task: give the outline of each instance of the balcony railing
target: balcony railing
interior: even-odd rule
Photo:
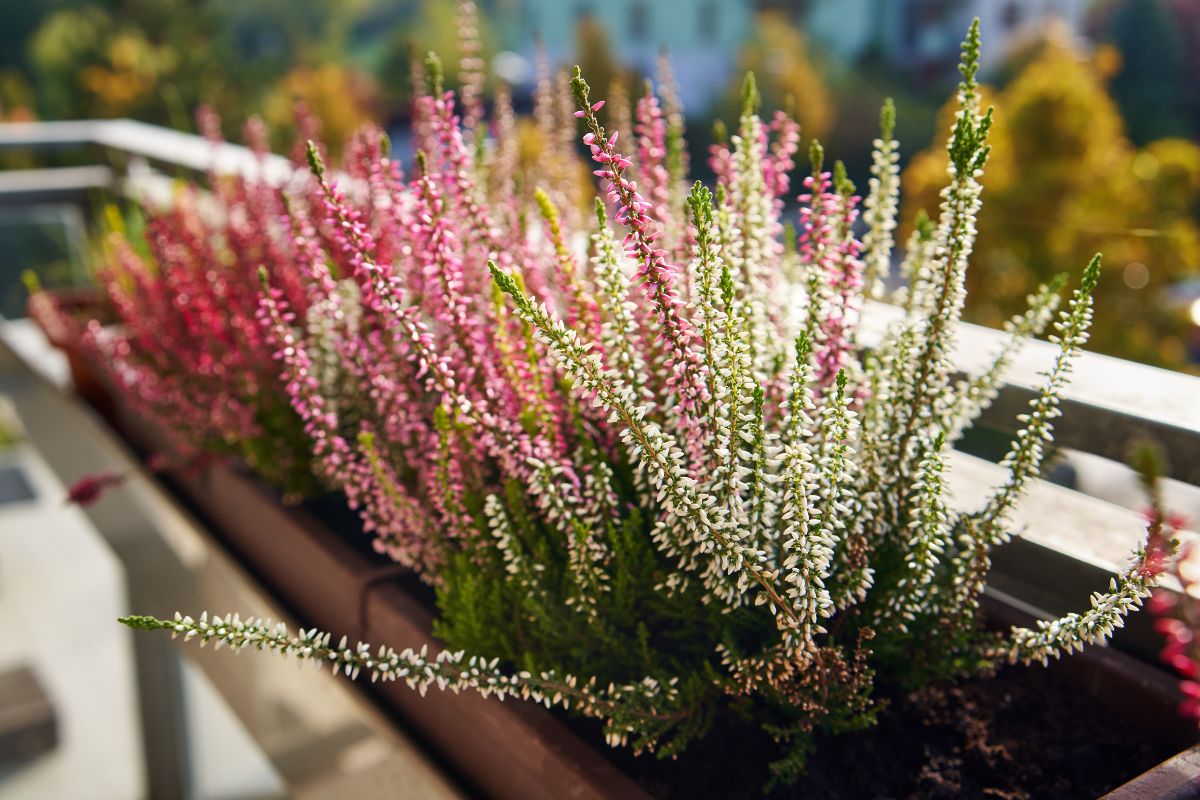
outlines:
[[[0,206],[87,199],[98,195],[140,198],[160,190],[171,177],[217,173],[265,174],[273,182],[285,182],[295,167],[279,155],[261,159],[244,147],[226,143],[216,145],[199,137],[128,120],[0,124],[0,149],[47,151],[69,148],[93,153],[98,165],[0,173]],[[1063,400],[1064,415],[1055,422],[1056,445],[1122,463],[1132,443],[1146,436],[1164,448],[1177,495],[1200,486],[1200,378],[1092,353],[1081,354]],[[1144,533],[1144,522],[1136,510],[1041,480],[1018,508],[1017,521],[1023,536],[997,553],[993,590],[1035,597],[1042,608],[1055,612],[1077,608],[1125,562]],[[1012,433],[1058,350],[1046,341],[1029,342],[1009,368],[1000,395],[978,423],[982,428]],[[994,463],[957,450],[947,465],[956,504],[964,508],[976,508],[989,490],[1003,480],[1004,471]],[[959,327],[955,361],[962,372],[981,370],[1007,339],[1003,332],[965,323]],[[869,344],[900,311],[875,302],[866,309],[864,341]],[[1135,620],[1122,636],[1123,646],[1149,654],[1156,644],[1144,620]]]

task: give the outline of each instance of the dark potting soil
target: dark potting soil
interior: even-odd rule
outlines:
[[[995,798],[999,800],[1097,798],[1173,755],[1174,749],[1142,731],[1131,728],[1062,676],[1042,667],[1010,667],[993,676],[934,687],[895,698],[871,730],[817,739],[805,779],[765,797],[831,800],[949,800],[953,798]],[[710,733],[674,761],[651,757],[614,759],[656,798],[762,798],[775,748],[771,740],[748,723],[718,722]]]

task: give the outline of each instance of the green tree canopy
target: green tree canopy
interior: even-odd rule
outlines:
[[[996,121],[991,135],[992,157],[982,180],[989,205],[979,222],[980,234],[969,278],[969,318],[995,327],[1021,307],[1027,294],[1059,272],[1078,269],[1097,250],[1105,253],[1105,276],[1100,282],[1091,347],[1101,352],[1173,368],[1188,368],[1184,342],[1189,323],[1182,309],[1164,305],[1164,290],[1178,280],[1200,274],[1200,229],[1195,211],[1200,200],[1200,146],[1181,139],[1160,140],[1140,149],[1131,141],[1106,83],[1114,59],[1104,49],[1088,58],[1065,40],[1052,36],[1031,52],[1027,63],[1003,91],[988,90],[985,97],[996,105]],[[935,209],[947,159],[943,148],[935,146],[914,156],[904,174],[904,218],[910,229],[919,209]],[[949,131],[954,109],[949,105],[941,111],[939,130]]]

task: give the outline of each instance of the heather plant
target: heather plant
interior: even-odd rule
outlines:
[[[265,164],[260,163],[258,173],[248,177],[210,176],[210,192],[183,186],[165,207],[149,203],[129,214],[130,227],[114,209],[96,276],[114,313],[116,325],[91,320],[83,344],[107,366],[111,377],[134,408],[169,436],[171,447],[184,458],[235,456],[288,495],[301,495],[316,489],[310,467],[310,447],[298,416],[287,401],[273,358],[274,349],[257,321],[260,287],[256,271],[261,263],[271,263],[280,286],[301,314],[307,307],[280,190],[267,181]],[[265,129],[257,121],[247,125],[247,137],[261,157],[267,153]],[[217,119],[211,112],[201,112],[201,122],[212,140],[219,139]]]
[[[1106,638],[1147,595],[1154,578],[1143,549],[1085,612],[1001,633],[983,629],[980,604],[994,549],[1013,537],[1012,510],[1041,469],[1072,360],[1086,340],[1100,261],[1093,258],[1062,309],[1056,282],[1034,294],[989,370],[959,379],[950,365],[976,226],[992,111],[982,109],[976,78],[980,38],[974,25],[963,47],[959,108],[948,145],[947,183],[935,218],[919,225],[904,251],[902,317],[870,348],[857,338],[860,318],[891,264],[898,190],[893,108],[884,108],[868,192],[860,197],[839,163],[827,170],[823,147],[811,140],[796,237],[788,236],[784,216],[800,136],[787,114],[762,119],[754,79],[747,78],[737,132],[711,153],[716,189],[686,183],[671,100],[651,95],[639,104],[633,138],[604,126],[603,107],[576,68],[569,87],[600,191],[591,220],[562,200],[562,187],[549,186],[529,203],[514,191],[511,160],[478,156],[433,61],[424,68],[432,90],[417,102],[417,167],[407,178],[381,142],[362,142],[362,185],[345,189],[311,145],[312,203],[291,205],[292,249],[305,296],[297,300],[268,264],[259,318],[278,358],[287,395],[312,441],[315,469],[359,510],[380,551],[415,569],[437,592],[437,633],[450,646],[439,653],[369,646],[231,616],[124,619],[127,624],[232,646],[274,650],[354,675],[539,701],[603,721],[608,742],[674,755],[725,713],[753,719],[781,743],[775,776],[788,781],[801,773],[816,731],[838,732],[870,726],[887,692],[1010,662],[1041,662]],[[991,400],[1016,347],[1049,327],[1060,350],[1003,463],[1008,475],[978,511],[954,512],[945,493],[946,451]],[[305,308],[323,321],[305,326]]]

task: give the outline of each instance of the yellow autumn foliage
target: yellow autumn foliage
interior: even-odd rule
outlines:
[[[985,90],[985,102],[996,105],[991,157],[983,178],[985,208],[979,220],[979,237],[968,280],[968,318],[994,327],[1023,308],[1025,295],[1058,272],[1080,270],[1094,252],[1103,252],[1105,272],[1098,287],[1096,318],[1089,349],[1175,369],[1189,368],[1185,342],[1190,325],[1183,308],[1164,304],[1165,289],[1177,281],[1200,274],[1200,146],[1184,140],[1161,140],[1139,150],[1127,137],[1123,120],[1106,86],[1114,68],[1111,52],[1102,48],[1089,58],[1065,40],[1051,35],[1037,48],[1024,68],[1004,90]],[[937,146],[915,155],[903,174],[904,219],[909,230],[919,208],[934,212],[945,180],[946,152]],[[954,117],[949,104],[938,117],[943,138]]]
[[[302,100],[321,121],[322,137],[332,153],[337,154],[352,134],[362,126],[374,119],[372,108],[375,98],[375,90],[372,82],[368,76],[345,66],[327,62],[316,66],[298,66],[284,76],[268,95],[264,104],[264,119],[273,129],[284,130],[291,126],[294,116],[295,101]]]
[[[753,72],[762,98],[762,107],[766,109],[789,109],[801,124],[806,138],[823,138],[832,128],[835,108],[822,76],[813,62],[811,49],[803,33],[790,22],[787,15],[779,11],[765,11],[756,14],[753,38],[743,47],[738,59],[738,71],[727,92],[719,118],[735,121],[740,113],[742,80],[745,72]]]

